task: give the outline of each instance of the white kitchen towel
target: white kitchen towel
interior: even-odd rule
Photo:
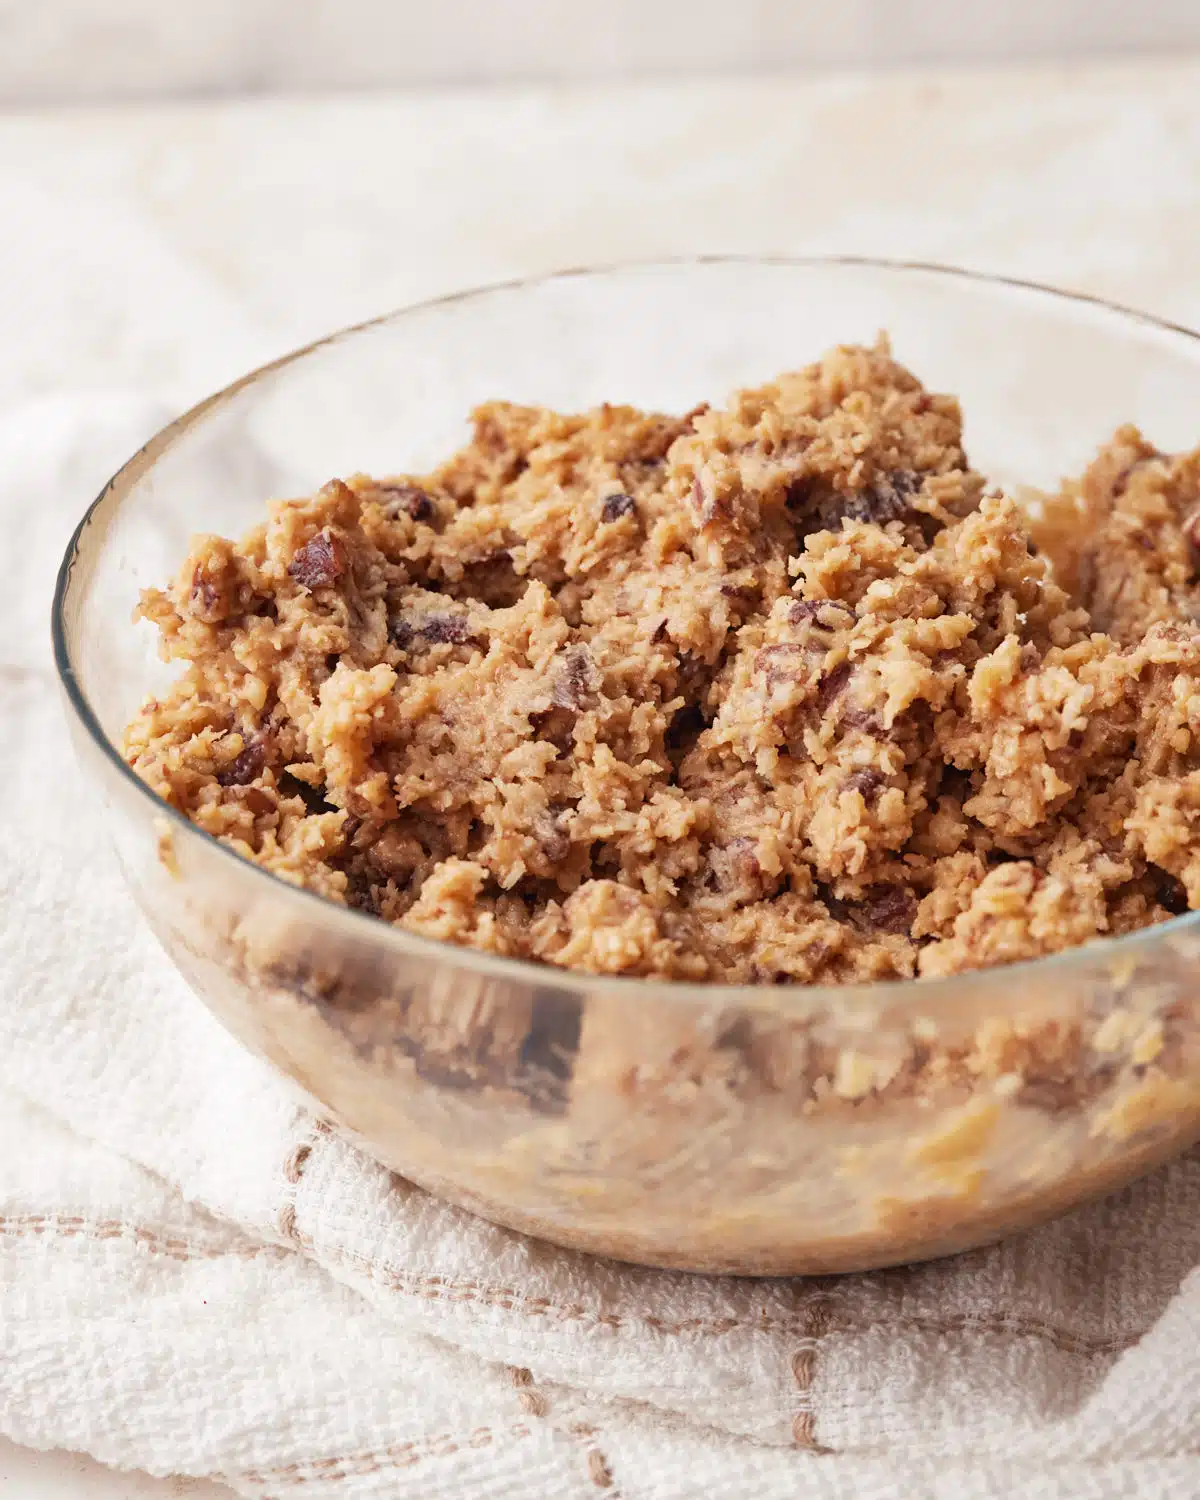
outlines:
[[[309,1115],[285,1084],[228,1038],[171,968],[128,900],[67,742],[47,645],[50,585],[60,552],[91,490],[163,415],[135,394],[46,399],[0,420],[0,724],[4,841],[0,873],[0,1431],[24,1444],[82,1449],[113,1465],[220,1478],[245,1495],[554,1500],[772,1500],[776,1497],[1194,1497],[1200,1485],[1200,1150],[1119,1195],[1003,1245],[940,1263],[856,1277],[757,1282],[642,1271],[551,1249],[446,1207],[379,1167]]]

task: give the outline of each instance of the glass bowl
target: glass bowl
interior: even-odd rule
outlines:
[[[928,1258],[988,1241],[1125,1183],[1200,1136],[1200,1046],[1196,994],[1200,915],[1039,961],[943,980],[843,988],[702,986],[592,977],[437,944],[293,887],[241,859],[156,799],[126,766],[117,747],[124,723],[169,677],[149,626],[130,623],[140,588],[172,578],[196,530],[238,535],[260,519],[268,496],[311,492],[334,475],[428,469],[464,441],[469,408],[493,396],[575,410],[613,399],[676,412],[816,359],[829,345],[891,334],[897,355],[934,388],[961,396],[972,462],[995,482],[1049,486],[1081,467],[1121,421],[1136,421],[1163,450],[1200,442],[1200,340],[1189,332],[1088,299],[941,268],[854,260],[700,260],[559,275],[445,298],[334,335],[242,379],[166,428],[124,467],[84,517],[62,565],[54,606],[55,649],[80,762],[106,806],[125,877],[163,945],[201,997],[241,1040],[275,1063],[381,1162],[437,1194],[536,1237],[645,1264],[748,1274],[827,1273]]]

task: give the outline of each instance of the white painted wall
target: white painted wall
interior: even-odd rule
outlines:
[[[285,90],[313,91],[451,81],[581,78],[712,69],[858,67],[908,63],[1123,55],[1200,48],[1200,0],[0,0],[0,103],[57,103],[179,94],[217,94]]]

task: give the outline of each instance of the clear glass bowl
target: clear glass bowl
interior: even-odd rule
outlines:
[[[172,577],[197,529],[237,535],[260,518],[268,495],[308,493],[334,475],[430,468],[464,439],[469,408],[495,395],[572,410],[615,399],[675,412],[810,361],[832,343],[871,340],[881,328],[928,385],[962,397],[972,461],[995,481],[1048,486],[1080,468],[1120,421],[1136,421],[1163,450],[1200,442],[1200,340],[1185,331],[1083,298],[938,268],[860,261],[703,260],[568,274],[441,299],[338,334],[250,375],[182,417],[128,463],[86,515],[64,559],[54,606],[55,648],[80,761],[110,811],[112,832],[128,882],[170,956],[232,1032],[275,1063],[382,1162],[434,1192],[534,1236],[646,1264],[760,1274],[846,1271],[940,1255],[998,1237],[1128,1181],[1200,1135],[1200,1046],[1196,994],[1200,915],[1041,961],[957,978],[853,988],[724,988],[589,977],[441,945],[316,898],[246,863],[159,802],[127,769],[116,746],[131,712],[168,677],[150,627],[129,622],[140,588]]]

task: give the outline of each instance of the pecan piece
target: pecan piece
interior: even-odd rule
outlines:
[[[899,470],[877,476],[866,487],[848,494],[837,492],[818,493],[813,480],[809,476],[794,481],[787,492],[786,507],[796,519],[803,537],[818,530],[839,530],[843,518],[853,522],[885,525],[891,521],[913,519],[915,513],[909,502],[921,487],[922,476],[914,471]]]
[[[433,518],[435,509],[432,499],[425,490],[414,484],[405,483],[401,484],[384,484],[379,487],[380,493],[387,497],[385,507],[390,515],[406,514],[413,520],[419,522],[427,522]]]
[[[583,646],[573,646],[566,652],[563,665],[556,678],[552,693],[553,702],[563,708],[580,710],[588,706],[588,702],[595,689],[596,671],[588,650]]]
[[[259,733],[247,740],[238,755],[217,774],[217,782],[224,787],[244,786],[260,775],[266,764],[268,747],[266,734]]]
[[[469,620],[465,616],[449,615],[434,615],[426,618],[417,629],[418,633],[431,644],[444,644],[459,645],[477,642],[477,638],[472,632]]]
[[[853,499],[847,512],[854,520],[866,520],[882,525],[894,520],[903,520],[911,514],[910,499],[921,488],[921,475],[909,470],[898,470],[888,474],[879,475],[866,489]]]
[[[193,573],[189,599],[191,611],[198,619],[207,624],[218,624],[226,620],[229,614],[229,603],[226,590],[213,581],[199,564],[198,564]]]
[[[608,495],[604,500],[602,507],[602,522],[607,523],[612,523],[625,516],[635,513],[637,505],[631,496],[622,492]]]
[[[554,744],[561,751],[569,751],[573,744],[574,727],[577,715],[574,711],[560,705],[556,705],[548,710],[534,713],[528,717],[536,739]]]
[[[885,730],[882,721],[875,714],[850,704],[843,707],[840,717],[841,725],[847,729],[859,729],[876,738],[885,736]]]
[[[732,507],[730,497],[724,494],[719,495],[708,486],[699,474],[693,480],[691,499],[701,525],[707,525],[719,518],[728,519],[732,514]]]
[[[843,783],[844,790],[858,790],[868,805],[872,805],[877,798],[879,790],[885,783],[886,779],[883,774],[873,768],[864,768],[852,772]]]
[[[761,647],[756,653],[754,660],[754,669],[765,674],[767,688],[769,692],[782,682],[795,682],[804,671],[805,651],[803,646],[792,643],[777,643],[772,645]]]
[[[849,662],[842,662],[821,678],[817,686],[817,705],[822,714],[827,712],[835,701],[845,691],[851,676],[852,668]]]
[[[797,599],[790,604],[788,612],[788,621],[793,624],[799,624],[806,620],[815,618],[828,601],[820,600]]]
[[[534,819],[534,828],[537,841],[542,853],[550,864],[555,865],[562,861],[569,852],[571,845],[570,833],[563,827],[563,818],[573,809],[564,805],[553,805],[545,812]]]
[[[288,573],[303,587],[311,591],[319,588],[332,586],[345,574],[348,564],[348,557],[344,542],[328,529],[318,533],[296,553],[288,567]]]
[[[868,891],[865,912],[872,926],[889,933],[908,936],[916,909],[916,900],[911,892],[896,886],[874,886]]]
[[[831,599],[794,599],[789,606],[788,615],[789,623],[797,625],[810,621],[819,628],[830,629],[843,628],[854,623],[854,615],[848,606],[840,601]],[[832,615],[826,617],[826,611],[833,611]]]

